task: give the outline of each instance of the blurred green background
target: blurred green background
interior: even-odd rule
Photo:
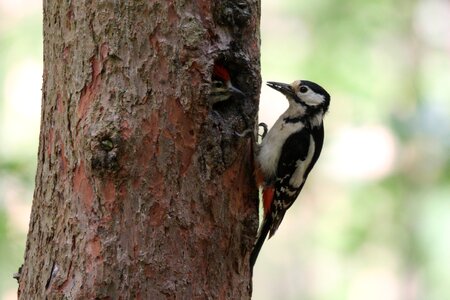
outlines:
[[[23,260],[28,222],[33,194],[39,132],[42,71],[43,66],[42,59],[42,17],[41,12],[42,2],[33,0],[0,0],[0,299],[17,299],[17,281],[11,277],[17,271]]]
[[[262,0],[262,64],[263,80],[290,82],[296,79],[309,79],[322,85],[333,95],[330,111],[326,118],[326,137],[324,150],[299,199],[287,214],[277,234],[267,242],[256,265],[254,277],[254,299],[332,299],[435,300],[450,299],[450,13],[450,0],[357,1],[353,0]],[[17,285],[12,276],[22,262],[33,190],[39,129],[42,68],[42,29],[41,2],[36,0],[0,0],[0,299],[15,299]],[[271,125],[287,105],[280,94],[264,86],[262,90],[260,120]]]

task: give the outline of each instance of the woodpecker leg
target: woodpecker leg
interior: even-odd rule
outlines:
[[[262,137],[260,138],[263,139],[264,139],[268,131],[268,127],[267,124],[263,123],[259,123],[258,126],[259,127],[263,127],[263,131],[262,134],[257,134]],[[235,134],[240,137],[246,137],[248,135],[253,133],[253,129],[249,128],[240,133],[235,131]]]

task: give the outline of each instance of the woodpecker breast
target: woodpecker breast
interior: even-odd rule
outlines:
[[[303,129],[304,125],[302,122],[286,122],[285,120],[288,112],[285,112],[276,122],[271,129],[267,134],[261,143],[259,152],[257,158],[261,169],[265,177],[266,182],[272,181],[276,176],[277,169],[279,160],[282,150],[282,148],[287,138],[299,130]]]

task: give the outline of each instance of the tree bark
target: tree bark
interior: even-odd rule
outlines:
[[[202,299],[245,299],[251,297],[251,277],[248,258],[256,234],[258,194],[253,177],[253,137],[240,137],[234,133],[255,128],[260,83],[259,50],[260,0],[214,1],[153,0],[149,1],[44,1],[44,75],[41,129],[35,190],[24,264],[19,273],[19,299]],[[220,64],[230,71],[232,83],[245,93],[246,97],[231,99],[212,105],[210,101],[213,65]]]

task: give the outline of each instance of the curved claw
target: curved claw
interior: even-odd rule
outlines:
[[[234,134],[240,137],[245,137],[248,135],[253,134],[253,130],[251,129],[247,129],[242,132],[236,132],[238,131],[233,132],[236,133]],[[268,131],[268,127],[267,124],[263,123],[259,123],[258,126],[259,127],[263,127],[263,131],[262,134],[258,134],[263,140],[265,136],[266,136]]]
[[[263,139],[264,139],[267,134],[268,130],[268,128],[267,124],[266,124],[262,122],[258,124],[258,127],[263,127],[263,133],[260,135],[262,140]]]

